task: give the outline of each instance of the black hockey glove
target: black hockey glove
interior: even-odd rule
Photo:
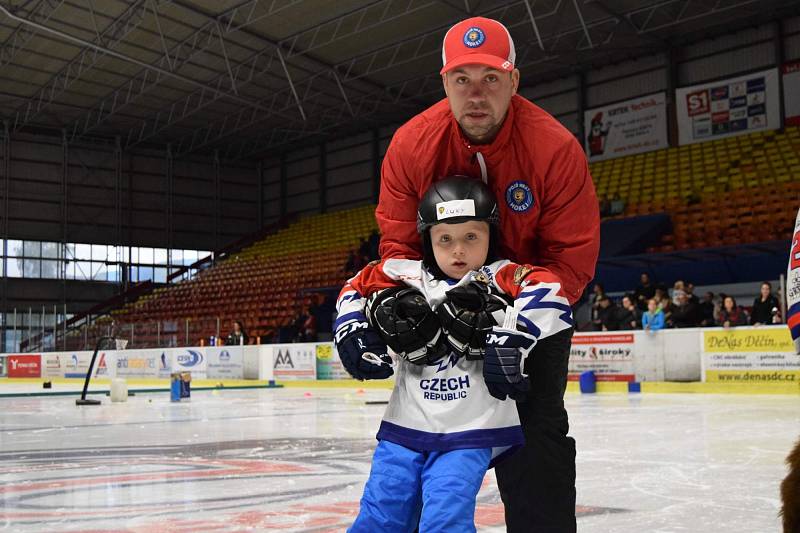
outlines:
[[[531,389],[528,377],[523,374],[524,361],[536,343],[536,338],[529,334],[519,331],[495,326],[486,338],[486,351],[483,366],[483,375],[490,394],[497,399],[504,400],[509,397],[517,401],[525,401],[527,392]]]
[[[504,320],[506,307],[513,304],[513,299],[508,296],[501,294],[494,288],[484,283],[472,282],[466,285],[454,287],[446,293],[447,299],[435,309],[448,342],[454,351],[463,355],[469,360],[479,360],[484,358],[486,337],[494,326],[502,324]]]
[[[378,332],[387,345],[400,356],[415,364],[427,364],[443,357],[448,350],[438,319],[423,295],[417,290],[404,287],[385,289],[371,295],[368,300],[366,310],[368,321]]]
[[[342,324],[336,329],[334,339],[341,362],[349,374],[354,378],[359,380],[380,379],[389,378],[393,373],[392,360],[388,353],[386,345],[375,330],[362,318],[349,321]]]

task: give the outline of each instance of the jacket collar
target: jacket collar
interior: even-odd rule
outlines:
[[[519,95],[513,95],[502,125],[494,140],[491,143],[474,145],[465,135],[457,122],[452,112],[450,113],[451,117],[451,128],[454,139],[458,144],[462,146],[472,154],[480,152],[486,157],[490,157],[494,154],[502,150],[509,141],[512,133],[516,105]]]

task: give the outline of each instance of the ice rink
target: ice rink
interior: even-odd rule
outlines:
[[[107,397],[99,407],[76,407],[74,397],[0,398],[0,531],[156,532],[237,531],[343,531],[355,515],[375,443],[374,437],[384,406],[365,403],[388,399],[389,390],[323,389],[288,389],[194,391],[190,402],[170,403],[168,393],[140,394],[121,404],[111,404]],[[779,532],[778,485],[785,473],[784,459],[800,432],[800,398],[793,396],[695,395],[567,395],[567,403],[578,448],[578,529],[582,532]],[[479,496],[476,518],[479,532],[504,531],[502,506],[491,471]]]

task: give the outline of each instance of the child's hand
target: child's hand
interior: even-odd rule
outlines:
[[[488,390],[493,397],[504,400],[508,397],[517,401],[525,401],[527,393],[530,389],[530,382],[523,372],[524,361],[536,343],[536,338],[529,334],[515,330],[495,327],[486,339],[486,351],[483,368],[483,374]]]
[[[483,359],[485,348],[485,338],[494,326],[502,324],[504,320],[506,307],[513,304],[513,300],[499,293],[484,283],[473,282],[465,285],[455,286],[446,293],[447,299],[436,308],[436,313],[440,321],[449,345],[458,353],[466,355],[467,359],[474,360]]]
[[[390,377],[394,372],[392,366],[392,360],[388,353],[387,347],[375,330],[371,328],[362,315],[337,326],[334,339],[341,362],[349,374],[357,380],[384,379]]]

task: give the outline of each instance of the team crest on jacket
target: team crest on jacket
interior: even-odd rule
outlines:
[[[470,27],[465,33],[463,39],[464,45],[470,48],[474,48],[478,47],[484,43],[485,39],[485,34],[480,28],[476,27]]]
[[[510,184],[507,189],[505,195],[507,204],[513,211],[521,213],[527,211],[533,204],[533,197],[531,189],[525,182],[519,180]]]

